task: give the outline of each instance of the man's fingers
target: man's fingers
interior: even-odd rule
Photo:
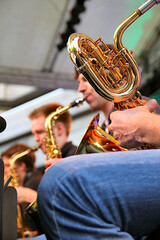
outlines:
[[[145,106],[149,111],[150,113],[151,111],[151,113],[155,111],[155,109],[157,106],[157,101],[154,99],[152,99],[146,103]]]

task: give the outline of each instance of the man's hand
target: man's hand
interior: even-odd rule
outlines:
[[[46,168],[45,172],[53,165],[57,162],[63,159],[64,158],[52,158],[54,159],[50,159],[45,162],[45,166]]]
[[[16,187],[17,193],[17,201],[19,204],[24,203],[30,203],[36,200],[37,196],[37,192],[36,191],[29,188],[23,187]]]
[[[151,127],[147,124],[150,122],[150,113],[152,113],[155,109],[157,105],[157,101],[153,99],[149,101],[143,106],[142,106],[135,108],[122,111],[116,111],[110,114],[111,123],[108,127],[109,131],[113,132],[113,135],[116,140],[118,140],[120,145],[124,147],[129,148],[137,147],[143,143],[143,141],[145,134],[147,134]]]

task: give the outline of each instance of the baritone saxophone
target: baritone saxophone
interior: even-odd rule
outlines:
[[[83,74],[86,79],[99,94],[106,99],[110,101],[114,102],[118,109],[123,109],[123,102],[125,106],[124,108],[128,108],[132,107],[132,98],[134,98],[141,81],[141,75],[138,66],[131,53],[128,49],[123,46],[122,41],[122,36],[125,30],[138,18],[156,4],[160,2],[159,0],[149,0],[145,2],[138,8],[127,18],[118,26],[114,34],[113,43],[115,51],[109,49],[109,48],[100,37],[95,42],[93,39],[82,33],[75,33],[71,34],[68,40],[67,46],[69,55],[72,61],[75,65],[78,71]],[[100,48],[100,44],[104,46],[104,51]],[[133,100],[133,106],[135,101]],[[139,98],[139,92],[138,95]]]
[[[69,55],[76,68],[78,72],[83,74],[86,79],[91,85],[99,95],[108,100],[114,102],[115,110],[122,110],[136,107],[145,104],[140,93],[138,90],[141,80],[141,76],[140,71],[138,65],[134,59],[131,52],[123,45],[122,40],[122,36],[124,32],[133,22],[156,4],[160,3],[160,0],[147,0],[120,24],[115,31],[113,41],[114,51],[109,48],[100,37],[95,42],[93,39],[82,33],[75,33],[71,34],[68,40],[67,46]],[[156,147],[148,145],[147,149],[148,148],[154,148]],[[100,46],[103,46],[104,50],[103,52]]]

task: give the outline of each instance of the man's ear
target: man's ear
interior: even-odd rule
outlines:
[[[57,131],[57,135],[60,136],[64,133],[65,129],[65,127],[63,123],[61,122],[57,122],[56,125]]]
[[[23,162],[21,162],[16,165],[18,168],[25,169],[26,168],[26,164]]]

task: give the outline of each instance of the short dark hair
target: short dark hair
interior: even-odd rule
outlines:
[[[63,107],[63,106],[55,102],[47,104],[46,104],[35,109],[29,114],[29,119],[32,120],[39,117],[39,116],[44,115],[46,117],[53,112],[55,112],[58,107]],[[59,116],[55,122],[62,122],[64,125],[66,129],[67,136],[68,136],[70,132],[72,119],[71,114],[67,111],[64,112],[64,113]]]
[[[6,150],[7,151],[2,152],[1,157],[7,156],[5,157],[11,158],[14,154],[18,154],[23,152],[31,148],[27,145],[19,143],[16,143]],[[24,156],[19,158],[20,159],[17,159],[16,163],[18,163],[18,164],[23,162],[24,163],[25,163],[27,170],[27,172],[32,171],[33,171],[35,167],[35,163],[36,157],[35,159],[35,154],[34,152],[30,152],[30,153]]]

